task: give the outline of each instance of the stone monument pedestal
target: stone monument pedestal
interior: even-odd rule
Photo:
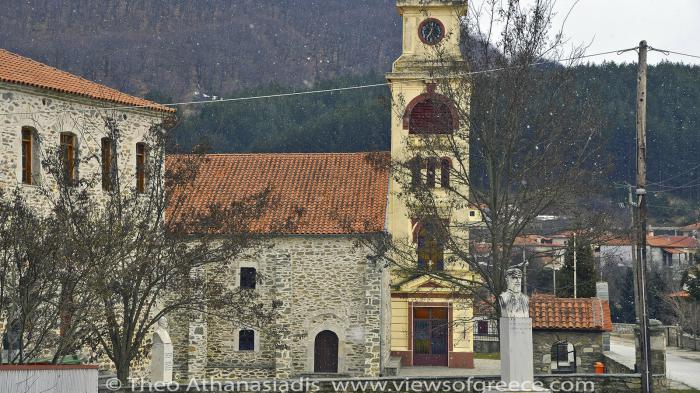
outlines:
[[[484,390],[484,392],[508,392],[512,393],[527,392],[550,392],[549,390],[537,387],[534,383],[534,377],[532,327],[532,319],[528,317],[501,317],[499,333],[500,339],[501,386]]]

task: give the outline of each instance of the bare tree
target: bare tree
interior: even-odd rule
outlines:
[[[16,238],[4,238],[0,250],[4,269],[20,274],[18,287],[23,290],[23,277],[30,277],[37,284],[24,291],[25,299],[37,303],[33,309],[18,311],[20,327],[25,335],[37,336],[37,324],[22,321],[38,312],[46,313],[46,329],[61,330],[53,336],[65,339],[53,342],[42,341],[31,347],[35,353],[59,345],[58,354],[89,346],[112,361],[121,380],[127,381],[132,364],[148,353],[151,334],[158,321],[176,314],[182,318],[195,313],[204,313],[258,327],[274,340],[277,330],[272,321],[276,314],[276,304],[262,304],[256,292],[230,287],[218,280],[207,280],[206,271],[209,266],[224,266],[244,250],[263,245],[263,240],[249,230],[250,224],[274,201],[268,190],[222,205],[195,206],[185,203],[188,193],[196,192],[193,183],[199,169],[206,159],[202,152],[180,155],[166,167],[165,148],[173,148],[168,141],[168,119],[151,127],[136,145],[136,165],[120,156],[133,138],[129,140],[117,113],[102,118],[103,135],[96,137],[85,132],[85,136],[102,148],[78,154],[65,144],[43,155],[42,166],[48,177],[40,189],[44,204],[50,207],[48,214],[34,217],[27,208],[27,221],[12,220],[7,230]],[[77,177],[78,168],[101,168],[101,172],[82,170]],[[0,301],[16,292],[0,291]],[[23,260],[29,260],[29,270],[23,268]],[[72,130],[79,130],[80,122],[76,121]],[[14,203],[22,207],[21,197]],[[21,255],[12,252],[21,247]],[[280,222],[280,229],[290,222]],[[1,209],[0,215],[12,209]]]
[[[19,192],[7,196],[0,194],[0,314],[6,322],[2,333],[4,354],[0,359],[5,363],[20,364],[39,361],[48,361],[57,362],[70,353],[78,337],[84,337],[85,331],[72,330],[65,331],[61,322],[62,313],[61,298],[71,291],[76,304],[80,304],[85,298],[79,291],[79,286],[74,284],[65,288],[61,285],[66,279],[66,273],[70,271],[64,264],[63,249],[59,237],[55,235],[58,228],[54,219],[36,214],[32,208],[27,205]],[[88,307],[81,307],[81,313],[75,317],[81,319]],[[73,274],[79,270],[73,269]]]
[[[580,48],[564,55],[562,34],[551,36],[552,6],[548,0],[538,0],[529,8],[514,0],[505,2],[487,1],[481,10],[475,10],[463,20],[462,42],[467,44],[468,61],[458,61],[438,44],[430,61],[432,85],[426,91],[452,108],[444,113],[458,126],[448,132],[439,128],[451,122],[437,116],[432,125],[440,135],[410,135],[405,147],[408,159],[391,162],[393,177],[400,186],[400,196],[415,221],[428,223],[429,241],[445,255],[444,269],[420,265],[421,252],[412,241],[386,238],[382,241],[367,241],[377,254],[389,260],[396,270],[408,276],[428,274],[451,284],[455,290],[491,304],[496,315],[501,315],[495,297],[505,289],[505,271],[513,265],[523,263],[520,253],[516,253],[515,239],[531,230],[537,215],[548,214],[569,217],[567,230],[576,231],[581,241],[590,244],[601,234],[608,217],[591,212],[587,200],[595,191],[607,165],[599,152],[599,132],[594,99],[576,88],[572,61],[561,63],[550,59],[573,58],[582,53]],[[465,212],[467,207],[478,210],[484,220],[475,223]],[[395,116],[404,116],[405,104],[400,98]],[[477,275],[476,279],[457,272],[466,267]],[[442,181],[445,191],[437,192],[436,185]],[[442,179],[435,173],[442,168]]]

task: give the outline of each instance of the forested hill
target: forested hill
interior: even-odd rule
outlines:
[[[146,1],[103,0],[2,0],[0,10],[0,47],[133,94],[143,95],[152,89],[177,99],[187,98],[198,92],[221,96],[245,88],[275,82],[297,87],[313,85],[318,80],[373,71],[386,72],[401,50],[401,27],[394,0],[152,0]]]
[[[178,140],[186,147],[203,141],[218,152],[325,152],[387,150],[389,145],[391,107],[387,87],[377,87],[363,90],[269,99],[234,103],[213,103],[200,107],[197,114],[186,117],[176,130]],[[700,202],[700,67],[664,63],[649,68],[648,93],[648,176],[651,183],[650,190],[662,191],[651,196],[662,200],[667,208],[673,205],[666,196],[680,196],[687,200]],[[632,182],[634,178],[635,144],[636,65],[580,65],[575,71],[577,88],[571,94],[600,103],[598,107],[604,137],[605,151],[612,162],[611,179],[618,182]],[[318,87],[325,88],[381,82],[384,77],[375,73],[361,77],[345,77],[320,82]],[[293,87],[274,85],[245,90],[237,94],[241,96],[254,96],[288,91]],[[679,211],[686,210],[687,206],[678,206]],[[664,183],[660,187],[653,183]]]

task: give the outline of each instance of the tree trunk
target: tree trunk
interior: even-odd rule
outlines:
[[[120,357],[115,363],[117,371],[117,378],[121,381],[123,385],[127,384],[130,374],[130,364],[129,360],[124,357]]]

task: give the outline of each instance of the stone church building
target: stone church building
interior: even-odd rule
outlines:
[[[378,376],[388,350],[381,329],[388,314],[386,296],[389,274],[367,258],[369,251],[355,245],[358,236],[380,235],[385,227],[388,174],[386,165],[378,166],[376,160],[389,161],[386,153],[315,154],[214,154],[206,156],[182,208],[204,206],[214,203],[226,204],[267,189],[272,193],[273,204],[252,224],[251,231],[265,236],[270,246],[246,254],[223,269],[212,269],[207,272],[207,280],[219,279],[241,288],[257,291],[265,305],[275,301],[281,304],[279,318],[274,322],[288,331],[280,343],[275,343],[261,331],[249,326],[239,326],[211,317],[172,321],[169,331],[174,345],[175,377],[252,378],[283,378],[312,373],[360,376]],[[274,224],[289,217],[299,217],[292,225],[277,229]],[[168,162],[178,161],[178,156],[169,156]]]
[[[388,75],[394,103],[407,103],[399,116],[392,116],[390,153],[309,154],[219,154],[207,156],[188,201],[192,206],[231,202],[268,187],[280,201],[254,225],[254,231],[267,236],[273,247],[235,261],[224,271],[209,271],[207,279],[221,279],[242,287],[259,275],[262,281],[253,289],[267,300],[282,303],[279,325],[290,329],[282,350],[261,333],[248,326],[236,326],[204,317],[176,323],[171,328],[175,357],[175,376],[184,377],[241,378],[287,377],[313,373],[358,376],[377,376],[383,374],[389,362],[405,367],[418,366],[473,368],[472,309],[470,298],[457,295],[450,285],[434,278],[433,270],[445,270],[455,277],[474,278],[467,268],[450,265],[445,251],[434,240],[427,224],[416,221],[400,196],[401,187],[377,161],[411,160],[423,138],[446,138],[453,133],[466,136],[466,125],[459,125],[458,109],[466,103],[454,102],[440,92],[430,73],[436,45],[440,45],[456,64],[464,62],[460,51],[459,16],[466,12],[466,1],[445,1],[397,0],[397,7],[403,21],[403,52]],[[355,245],[358,236],[379,236],[387,234],[398,240],[413,240],[413,251],[425,273],[409,274],[369,263],[369,251]],[[457,186],[449,184],[451,157],[447,153],[432,160],[441,164],[436,168],[423,167],[420,181],[432,182],[435,194],[442,200]],[[272,223],[283,220],[295,211],[301,212],[301,222],[290,230],[272,231]],[[452,213],[434,219],[456,221],[469,218],[466,207],[445,209]]]
[[[235,326],[203,317],[178,323],[171,328],[175,352],[175,376],[184,377],[244,378],[287,377],[313,373],[376,376],[381,375],[392,357],[404,367],[421,366],[473,368],[472,309],[470,298],[456,295],[450,285],[435,279],[432,270],[445,270],[455,277],[474,278],[465,267],[450,266],[445,250],[433,240],[427,224],[416,221],[400,197],[401,187],[389,174],[387,169],[372,164],[378,156],[382,161],[411,159],[422,138],[445,138],[459,130],[459,135],[466,135],[465,125],[459,125],[458,108],[464,105],[441,94],[430,73],[435,46],[439,44],[455,65],[464,62],[460,51],[459,16],[466,12],[465,1],[443,1],[397,0],[397,7],[403,21],[403,52],[388,75],[394,103],[407,102],[401,116],[392,116],[391,153],[317,154],[220,154],[207,156],[188,201],[194,206],[226,202],[249,195],[268,187],[280,201],[253,226],[255,231],[268,236],[273,248],[235,260],[227,271],[208,272],[208,279],[222,279],[240,287],[259,274],[263,278],[255,290],[268,300],[283,304],[279,324],[290,329],[290,335],[284,338],[284,349],[275,348],[263,334],[248,326]],[[414,250],[425,273],[408,274],[368,263],[368,251],[354,246],[356,236],[377,235],[386,233],[398,240],[413,239]],[[448,184],[452,160],[448,153],[433,160],[440,163],[439,168],[422,168],[420,181],[432,182],[435,194],[442,200],[457,186]],[[288,231],[274,232],[269,225],[286,217],[296,210],[302,212],[299,225]],[[445,209],[451,214],[433,218],[448,221],[469,218],[466,207]]]

